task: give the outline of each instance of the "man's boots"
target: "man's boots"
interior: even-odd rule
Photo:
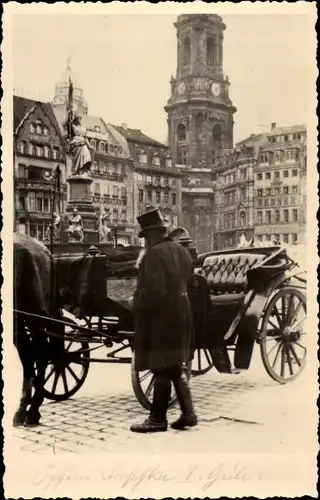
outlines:
[[[178,420],[171,424],[171,428],[178,430],[182,430],[187,427],[192,427],[196,426],[198,422],[197,417],[194,410],[190,388],[188,379],[185,373],[181,373],[180,375],[173,378],[173,382],[175,389],[177,397],[181,410],[181,415]]]
[[[130,429],[133,432],[141,433],[162,432],[167,431],[167,411],[171,393],[171,382],[170,377],[166,374],[156,374],[155,379],[153,401],[149,417],[141,424],[133,424]]]

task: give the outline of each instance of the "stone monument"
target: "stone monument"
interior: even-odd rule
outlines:
[[[71,167],[71,175],[66,179],[69,186],[69,198],[66,212],[69,217],[68,219],[69,225],[67,232],[69,242],[78,242],[94,244],[99,242],[98,222],[95,208],[92,201],[91,185],[93,181],[90,174],[92,163],[92,148],[86,136],[86,130],[81,123],[81,117],[76,115],[71,105],[69,105],[65,127],[67,128],[67,168],[69,172]]]

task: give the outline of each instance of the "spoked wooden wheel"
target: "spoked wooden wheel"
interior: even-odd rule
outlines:
[[[196,376],[203,375],[210,371],[214,366],[210,352],[208,349],[196,349],[194,355],[194,357],[192,365],[192,370],[191,372],[192,376]]]
[[[135,395],[138,401],[146,410],[150,410],[152,402],[153,396],[153,392],[155,379],[153,374],[148,370],[139,372],[135,370],[135,357],[134,350],[132,355],[131,372],[131,377],[133,389]],[[176,404],[177,400],[176,396],[173,386],[172,388],[172,396],[169,405],[169,409]],[[191,373],[191,362],[188,362],[185,368],[189,380]]]
[[[287,287],[278,291],[272,298],[266,308],[262,322],[260,340],[260,347],[263,364],[268,374],[276,381],[283,384],[293,380],[298,377],[305,366],[307,350],[305,343],[306,337],[306,299],[304,294],[299,290],[292,287]]]
[[[82,386],[87,376],[89,370],[90,360],[89,343],[84,341],[80,342],[76,340],[77,328],[75,324],[74,330],[72,327],[66,327],[65,334],[69,337],[75,336],[75,340],[64,340],[64,351],[62,356],[57,359],[50,359],[46,371],[44,389],[44,394],[47,399],[55,401],[61,401],[66,400],[74,395]]]

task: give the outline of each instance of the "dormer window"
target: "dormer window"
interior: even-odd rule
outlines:
[[[160,159],[158,154],[155,154],[153,157],[153,162],[152,160],[153,165],[159,167],[160,165]]]
[[[35,134],[35,128],[33,124],[30,124],[29,127],[29,132],[33,134],[34,132]]]
[[[147,154],[143,151],[142,150],[139,154],[139,162],[142,164],[147,164]]]

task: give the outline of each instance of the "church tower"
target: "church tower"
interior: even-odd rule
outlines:
[[[53,100],[52,104],[55,109],[62,109],[65,111],[68,99],[69,87],[69,79],[71,79],[73,86],[73,100],[74,104],[75,112],[80,115],[87,114],[88,110],[88,105],[84,98],[82,86],[79,83],[72,70],[70,57],[67,62],[67,67],[65,71],[60,78],[59,82],[55,86],[55,91]]]
[[[199,252],[211,251],[214,245],[216,221],[219,216],[215,194],[217,176],[225,154],[233,149],[233,115],[236,111],[229,97],[229,79],[223,75],[223,34],[226,27],[219,15],[191,14],[179,16],[175,24],[177,39],[177,66],[176,77],[171,77],[171,95],[165,107],[168,118],[168,141],[174,163],[179,167],[184,174],[182,201],[183,222],[197,246]]]

